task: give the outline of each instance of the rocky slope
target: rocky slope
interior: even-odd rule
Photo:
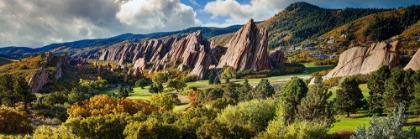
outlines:
[[[135,74],[141,73],[145,69],[149,69],[149,72],[165,69],[167,68],[167,64],[171,62],[178,63],[175,61],[180,61],[177,67],[182,70],[184,66],[188,67],[193,70],[191,70],[190,75],[196,75],[198,79],[203,79],[206,72],[209,67],[218,63],[217,59],[212,55],[211,51],[210,42],[206,41],[203,36],[200,30],[196,32],[188,35],[187,37],[180,39],[173,37],[170,38],[164,42],[162,40],[156,39],[150,40],[142,44],[132,44],[118,45],[107,48],[99,51],[99,52],[93,55],[100,60],[107,60],[118,61],[119,66],[124,67],[125,63],[128,62],[134,64],[134,69],[136,70]],[[147,63],[153,63],[152,67],[147,67]],[[217,47],[211,47],[215,49]]]
[[[419,70],[420,68],[420,49],[418,50],[417,51],[410,61],[404,68],[404,70],[412,69],[413,70]]]
[[[248,69],[256,71],[260,70],[271,69],[272,67],[269,60],[268,55],[268,41],[267,30],[263,29],[258,29],[253,20],[254,19],[250,19],[247,24],[243,27],[237,32],[235,34],[225,46],[228,48],[226,54],[221,57],[219,61],[220,61],[217,67],[221,68],[226,65],[233,67],[234,70],[248,70]]]
[[[391,43],[380,42],[376,44],[372,44],[370,48],[364,47],[354,47],[347,50],[342,53],[339,58],[339,62],[337,66],[324,77],[324,79],[340,76],[349,76],[359,74],[367,74],[377,70],[384,65],[391,67],[396,67],[399,63],[400,57],[398,53],[399,45],[399,41],[395,41]]]
[[[285,61],[284,56],[285,58],[285,55],[281,47],[280,47],[276,49],[269,54],[269,58],[273,61],[280,65],[280,66],[283,65],[284,65]]]
[[[47,57],[44,65],[32,75],[30,79],[28,84],[29,84],[31,91],[35,93],[41,91],[43,87],[51,81],[55,80],[59,80],[63,75],[63,66],[70,64],[70,60],[68,56],[69,55],[58,56],[60,55],[55,55],[50,52]],[[56,71],[51,73],[54,73],[50,75],[50,71],[45,68],[48,66],[55,66]]]

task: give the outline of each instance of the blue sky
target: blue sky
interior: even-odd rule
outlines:
[[[225,27],[237,24],[243,24],[251,18],[257,21],[261,21],[270,18],[292,3],[297,2],[302,0],[28,0],[0,0],[0,47],[11,46],[16,46],[39,47],[53,43],[58,43],[85,39],[102,38],[106,38],[125,33],[130,33],[143,34],[155,32],[175,31],[195,26],[202,26]],[[414,4],[420,5],[420,0],[303,0],[312,4],[325,8],[335,9],[348,7],[371,8],[395,8],[408,6]]]

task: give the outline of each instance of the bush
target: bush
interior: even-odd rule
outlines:
[[[58,139],[79,139],[81,138],[69,132],[69,130],[63,126],[57,127],[59,128],[52,129],[51,127],[47,126],[39,126],[35,131],[33,135],[33,138],[38,139],[45,139],[49,138]]]
[[[333,139],[350,139],[353,134],[354,136],[355,132],[352,130],[340,130],[335,133],[329,136],[331,137],[328,138]]]
[[[32,132],[33,128],[31,124],[32,123],[24,111],[19,111],[13,108],[4,106],[1,106],[0,109],[0,133],[12,134],[16,134],[28,132]]]

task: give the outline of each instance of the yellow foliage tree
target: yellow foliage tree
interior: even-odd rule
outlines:
[[[34,129],[33,128],[31,124],[31,120],[28,117],[24,111],[19,111],[13,108],[4,106],[1,106],[0,109],[0,133],[4,133],[8,134],[12,133],[13,134],[28,132],[30,132]]]

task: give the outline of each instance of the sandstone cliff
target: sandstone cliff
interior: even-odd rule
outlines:
[[[417,49],[417,51],[410,61],[406,66],[405,68],[404,66],[404,70],[412,69],[413,70],[419,70],[420,68],[420,47],[418,51]]]
[[[260,70],[271,69],[272,67],[269,60],[267,51],[268,41],[267,30],[263,29],[259,30],[252,19],[250,19],[247,24],[246,24],[238,31],[235,34],[225,46],[228,48],[226,54],[221,57],[219,61],[218,68],[221,68],[226,65],[233,67],[234,70],[246,70],[250,69],[256,71]]]
[[[38,92],[42,90],[42,88],[52,80],[59,80],[63,75],[63,66],[70,64],[70,60],[67,54],[66,54],[62,56],[55,55],[50,52],[46,58],[45,65],[42,66],[40,70],[36,71],[31,77],[28,83],[32,92]],[[46,69],[47,66],[55,66],[55,71],[50,76],[49,72],[53,72]]]
[[[284,57],[284,52],[283,52],[281,47],[280,47],[276,49],[269,54],[269,58],[273,61],[277,63],[281,66],[282,64],[283,66],[285,62]]]
[[[400,57],[398,53],[399,46],[399,42],[397,41],[390,43],[380,42],[376,44],[372,44],[370,48],[364,47],[354,47],[347,50],[342,53],[339,58],[339,64],[323,78],[326,79],[333,77],[342,76],[349,76],[359,74],[367,74],[377,70],[381,67],[385,65],[389,66],[390,68],[394,67],[398,65],[400,61]]]

